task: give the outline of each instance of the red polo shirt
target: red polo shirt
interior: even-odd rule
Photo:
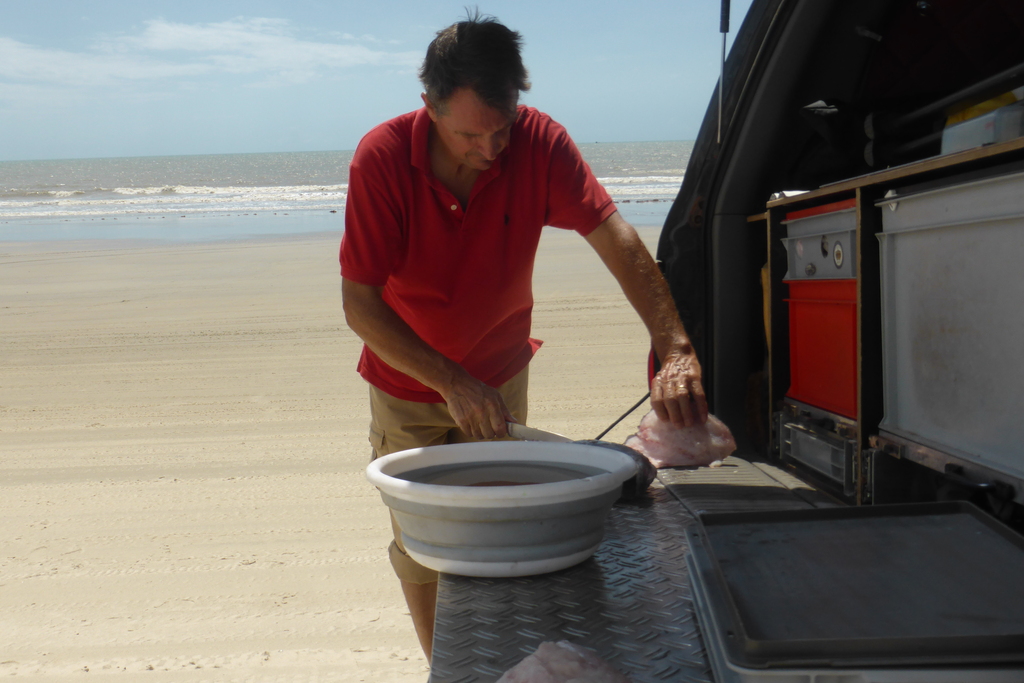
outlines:
[[[524,369],[542,342],[530,338],[533,264],[542,228],[546,225],[578,231],[584,237],[615,211],[613,202],[587,166],[563,127],[541,112],[521,105],[508,145],[495,162],[476,179],[466,209],[431,173],[428,151],[430,119],[424,108],[378,125],[362,139],[351,162],[343,239],[340,250],[341,276],[352,281],[383,288],[383,299],[426,343],[490,386],[498,387]],[[443,402],[440,395],[416,380],[392,368],[365,346],[357,370],[369,383],[400,399],[424,402]]]

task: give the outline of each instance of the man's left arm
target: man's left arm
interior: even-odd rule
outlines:
[[[702,424],[707,420],[708,408],[702,384],[701,369],[692,345],[677,312],[668,287],[654,260],[633,227],[616,211],[586,237],[621,287],[628,300],[648,329],[654,349],[662,365],[651,386],[651,403],[660,419],[682,425]]]

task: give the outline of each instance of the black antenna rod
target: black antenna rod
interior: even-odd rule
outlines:
[[[721,60],[720,78],[718,86],[719,101],[718,112],[718,129],[717,142],[721,145],[722,135],[723,99],[726,50],[726,37],[729,31],[730,0],[722,0],[721,5],[720,31],[722,35]]]

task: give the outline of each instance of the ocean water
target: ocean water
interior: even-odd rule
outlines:
[[[208,241],[266,235],[342,231],[351,151],[340,151],[0,162],[0,241],[110,239],[150,239],[170,241]],[[692,141],[624,143],[583,143],[580,151],[627,219],[639,226],[661,226],[679,187],[692,149]]]

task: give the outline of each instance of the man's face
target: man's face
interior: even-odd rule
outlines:
[[[451,159],[457,163],[479,171],[487,170],[508,144],[511,128],[516,118],[515,114],[510,115],[488,106],[470,88],[458,88],[446,102],[446,111],[442,114],[430,103],[426,96],[422,96],[443,149]]]

